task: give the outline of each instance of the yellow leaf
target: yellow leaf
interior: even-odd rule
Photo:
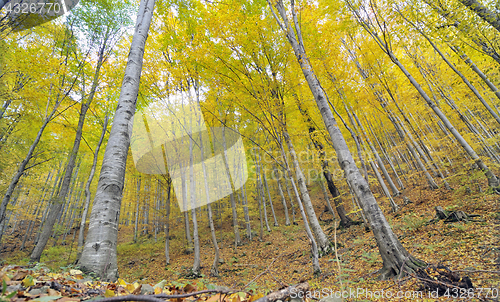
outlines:
[[[240,297],[237,295],[233,296],[232,294],[233,297],[231,297],[231,302],[240,302]]]
[[[118,282],[117,280],[118,285],[123,286],[125,287],[127,284],[128,283],[124,280],[120,278],[118,278]]]
[[[163,288],[158,287],[156,288],[154,288],[154,293],[157,294],[161,294],[163,292],[162,289]]]
[[[252,296],[251,296],[249,300],[248,301],[248,302],[252,302],[258,299],[263,297],[264,296],[260,293]]]
[[[83,273],[82,271],[74,269],[71,269],[70,271],[70,275],[82,275]]]
[[[107,289],[106,290],[104,295],[106,298],[113,297],[115,296],[115,292],[113,290]]]
[[[25,277],[22,281],[24,287],[29,287],[35,285],[35,278],[34,280],[33,276],[29,275]]]

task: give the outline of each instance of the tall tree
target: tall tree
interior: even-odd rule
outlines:
[[[155,0],[141,0],[134,33],[117,107],[104,156],[97,189],[90,218],[89,229],[83,251],[79,263],[83,270],[93,272],[105,280],[116,280],[118,276],[118,271],[116,253],[117,244],[118,226],[121,202],[124,184],[125,170],[130,140],[129,127],[135,112],[143,61],[144,51],[155,4]]]
[[[355,163],[351,153],[329,106],[327,96],[314,72],[307,56],[299,23],[293,0],[290,4],[293,27],[290,23],[289,15],[282,1],[277,1],[272,5],[271,0],[267,0],[273,14],[281,29],[285,34],[294,52],[306,80],[313,95],[335,149],[340,167],[344,170],[346,179],[352,189],[359,200],[362,209],[369,222],[377,243],[383,262],[383,268],[381,272],[381,279],[401,275],[403,271],[413,271],[424,265],[423,261],[417,259],[408,253],[392,230],[381,210],[366,181],[361,174]],[[280,17],[275,13],[275,7]]]
[[[475,13],[499,32],[500,32],[500,14],[497,12],[491,10],[480,2],[481,1],[473,0],[459,0],[459,2],[466,6],[468,8]]]

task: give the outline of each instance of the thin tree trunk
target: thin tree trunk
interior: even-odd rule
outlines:
[[[165,222],[165,251],[166,265],[170,264],[170,234],[169,236],[170,230],[170,214],[171,190],[171,186],[172,180],[168,176],[167,183],[167,195],[165,207],[166,207]]]
[[[312,230],[317,241],[319,250],[321,254],[328,254],[331,250],[331,244],[328,238],[321,228],[312,204],[305,182],[305,178],[304,177],[296,155],[294,147],[288,134],[284,128],[283,132],[283,136],[289,150],[292,162],[294,166],[298,185],[301,195],[301,201],[303,201],[304,205],[309,221]]]
[[[84,208],[81,219],[78,240],[78,249],[79,253],[78,254],[77,259],[79,259],[81,255],[81,249],[83,248],[84,240],[84,235],[86,223],[87,215],[90,203],[91,196],[90,187],[95,173],[99,151],[105,136],[107,128],[108,121],[108,117],[106,113],[103,124],[101,135],[98,143],[95,149],[93,158],[93,162],[90,173],[85,186],[85,201]],[[134,242],[138,239],[134,237]]]
[[[282,204],[284,208],[285,218],[285,224],[286,226],[290,225],[288,210],[285,197],[283,192],[280,180],[281,178],[280,176],[277,168],[275,164],[273,167],[274,172],[274,176],[277,182],[278,190],[279,193],[282,200]]]
[[[274,225],[275,227],[279,226],[278,221],[277,221],[275,213],[274,208],[272,201],[270,192],[267,181],[265,170],[264,171],[263,176],[263,180],[265,187],[266,190],[268,194],[269,203],[271,208],[272,216],[273,214]]]
[[[56,102],[51,113],[47,116],[45,118],[42,125],[39,130],[35,139],[30,147],[26,156],[21,162],[18,167],[17,171],[14,175],[8,187],[0,205],[0,224],[2,224],[5,218],[6,210],[9,203],[12,195],[19,181],[24,174],[26,170],[30,168],[28,165],[29,162],[32,158],[36,148],[41,139],[43,133],[46,127],[54,115],[56,111],[63,99],[64,98],[59,98]],[[3,231],[0,235],[0,243],[3,235]]]
[[[459,0],[459,2],[466,6],[468,8],[475,13],[485,21],[491,25],[493,27],[500,33],[500,17],[498,13],[498,8],[496,12],[495,11],[491,11],[488,7],[484,6],[480,1],[474,0]]]
[[[255,162],[257,178],[257,189],[259,193],[261,203],[259,205],[259,209],[260,209],[262,205],[263,209],[264,219],[265,222],[267,231],[270,232],[271,230],[268,223],[266,206],[265,199],[265,194],[263,185],[262,180],[262,176],[260,171],[261,166],[260,168],[261,161],[260,154],[256,154],[256,158],[258,158],[258,162]],[[263,223],[262,220],[262,212],[260,212],[261,216],[261,223]],[[262,231],[261,230],[261,235],[262,235]],[[261,237],[262,240],[262,236]]]
[[[49,214],[45,222],[39,239],[30,257],[30,262],[38,262],[47,243],[55,223],[63,208],[67,196],[76,159],[78,154],[83,132],[83,128],[85,121],[87,111],[94,98],[97,89],[100,72],[104,59],[104,53],[106,46],[106,39],[101,46],[91,89],[89,96],[85,102],[82,102],[80,112],[78,124],[72,149],[69,154],[64,177],[59,194],[50,207]]]

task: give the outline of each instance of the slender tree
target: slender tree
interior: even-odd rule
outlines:
[[[290,4],[293,27],[290,23],[289,16],[282,1],[277,1],[273,7],[271,0],[267,0],[273,14],[281,29],[285,34],[294,52],[306,80],[313,95],[335,149],[340,166],[344,170],[346,179],[352,189],[359,200],[362,209],[372,229],[383,261],[383,267],[380,277],[385,278],[401,275],[402,271],[413,271],[424,265],[423,261],[417,259],[408,253],[392,230],[376,201],[366,181],[357,167],[334,117],[328,102],[327,96],[314,72],[307,56],[299,23],[293,0]],[[275,7],[280,17],[275,13]]]

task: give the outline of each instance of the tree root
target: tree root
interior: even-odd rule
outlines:
[[[452,271],[446,266],[440,264],[436,266],[431,265],[424,269],[419,269],[414,276],[422,282],[421,290],[426,290],[432,292],[437,292],[437,296],[452,295],[459,289],[458,293],[461,293],[460,289],[470,289],[474,288],[471,279],[467,276],[462,277],[456,272]]]

